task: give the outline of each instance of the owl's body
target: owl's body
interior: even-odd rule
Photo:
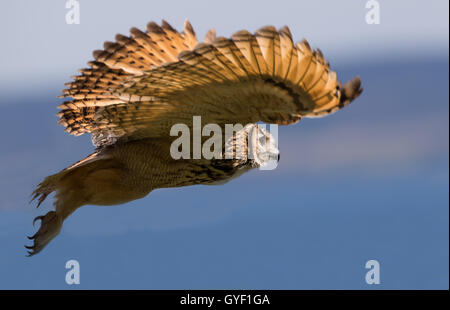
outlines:
[[[62,206],[67,210],[66,216],[82,205],[113,205],[120,204],[147,196],[153,189],[200,185],[222,184],[235,176],[243,173],[254,167],[254,162],[250,159],[214,159],[210,160],[202,159],[174,159],[170,153],[170,140],[153,138],[120,143],[105,148],[90,155],[84,159],[56,174],[48,177],[40,186],[36,192],[43,196],[58,188],[57,195]],[[68,207],[69,203],[73,207]]]
[[[252,167],[253,163],[250,159],[215,159],[211,160],[203,159],[173,159],[170,153],[170,143],[165,139],[155,139],[144,139],[116,145],[106,148],[103,152],[105,158],[113,159],[116,164],[120,167],[118,171],[121,171],[120,180],[120,184],[125,185],[127,189],[138,194],[147,194],[154,189],[187,186],[200,184],[207,185],[226,180],[233,177],[238,171],[242,170],[246,171]]]
[[[65,219],[78,208],[84,205],[115,205],[142,198],[155,189],[202,184],[207,185],[222,184],[254,168],[263,166],[272,157],[279,159],[279,153],[270,134],[259,128],[255,123],[262,122],[284,125],[293,124],[305,117],[322,117],[345,107],[361,93],[360,80],[356,78],[342,86],[319,50],[313,51],[305,40],[295,45],[288,27],[277,30],[270,26],[262,28],[254,34],[244,31],[237,32],[229,39],[215,36],[215,31],[209,31],[203,43],[198,43],[191,25],[187,21],[181,34],[164,21],[161,26],[152,22],[147,25],[147,33],[132,27],[130,37],[116,35],[117,42],[106,42],[103,50],[94,52],[95,61],[89,63],[90,68],[81,70],[63,92],[63,97],[72,99],[60,105],[60,123],[72,134],[90,133],[97,150],[91,155],[56,174],[47,177],[33,193],[40,205],[50,193],[55,192],[55,210],[37,218],[41,220],[41,228],[30,239],[35,240],[29,255],[37,254],[58,234]],[[174,138],[170,131],[174,124],[184,124],[192,130],[194,116],[201,116],[203,124],[216,124],[222,128],[227,124],[250,124],[230,138],[222,140],[222,156],[229,147],[236,156],[232,159],[218,158],[175,158],[170,150]],[[256,140],[252,142],[251,132],[270,142],[268,150]]]

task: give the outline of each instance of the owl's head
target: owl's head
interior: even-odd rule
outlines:
[[[265,125],[252,124],[248,124],[240,130],[236,132],[234,136],[227,139],[226,148],[226,154],[240,161],[242,165],[251,168],[258,168],[262,170],[272,170],[276,168],[280,157],[280,153],[277,146],[278,145],[277,140],[274,135],[273,135],[265,129]]]
[[[255,166],[262,170],[272,170],[276,168],[278,164],[280,157],[280,153],[278,147],[278,143],[277,138],[265,129],[265,125],[251,124],[244,127],[248,129],[247,141],[248,149],[248,158],[252,161]]]

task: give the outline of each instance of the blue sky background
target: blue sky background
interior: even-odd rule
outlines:
[[[81,25],[65,25],[65,1],[5,1],[1,3],[0,112],[0,289],[233,289],[448,289],[449,283],[449,116],[448,1],[381,1],[381,24],[368,26],[365,22],[365,1],[225,1],[165,1],[81,1]],[[85,156],[93,149],[88,136],[70,137],[56,124],[57,98],[64,83],[91,59],[91,52],[118,33],[126,34],[131,26],[144,28],[147,21],[164,18],[180,29],[186,16],[190,19],[200,39],[211,26],[225,36],[244,28],[253,31],[266,24],[289,25],[295,39],[307,38],[313,47],[320,47],[343,82],[360,74],[365,89],[363,95],[350,107],[323,119],[303,120],[297,125],[279,128],[280,165],[273,171],[253,171],[223,186],[211,187],[202,186],[157,190],[144,199],[114,207],[84,207],[76,211],[65,223],[61,233],[41,254],[25,259],[25,236],[33,234],[32,219],[51,208],[51,198],[38,210],[28,204],[29,194],[43,177],[59,170]],[[65,262],[76,258],[81,264],[81,285],[74,287],[65,284]],[[365,285],[365,261],[377,259],[381,265],[381,285]]]

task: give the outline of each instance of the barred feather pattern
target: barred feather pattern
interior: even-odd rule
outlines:
[[[106,42],[103,50],[94,52],[95,61],[89,63],[91,68],[80,70],[81,75],[75,77],[63,92],[63,97],[72,99],[60,105],[59,122],[72,134],[79,135],[87,132],[92,134],[94,144],[100,146],[113,143],[119,139],[132,140],[153,137],[167,136],[174,123],[191,123],[193,115],[201,115],[204,122],[221,124],[230,123],[248,124],[260,121],[279,124],[292,124],[304,117],[319,117],[335,112],[353,101],[362,92],[360,79],[357,77],[343,86],[338,82],[336,73],[331,70],[321,51],[312,49],[306,40],[294,44],[289,27],[284,27],[277,31],[273,26],[263,27],[253,34],[244,30],[236,32],[231,38],[217,37],[213,29],[208,32],[203,43],[198,43],[192,26],[186,21],[184,31],[180,33],[163,20],[161,26],[153,22],[148,23],[146,33],[132,27],[130,37],[116,35],[116,42]]]

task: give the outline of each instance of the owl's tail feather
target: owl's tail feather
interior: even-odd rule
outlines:
[[[38,208],[46,198],[50,194],[57,189],[57,184],[64,176],[75,168],[80,167],[87,164],[100,159],[104,159],[106,156],[100,156],[100,151],[96,151],[83,159],[79,161],[64,169],[58,173],[48,176],[38,185],[31,195],[32,197],[30,203],[37,199],[38,202],[36,207]]]
[[[49,194],[53,192],[56,188],[56,184],[65,173],[64,174],[64,170],[56,174],[52,175],[51,175],[45,178],[37,187],[33,192],[32,194],[32,198],[30,202],[30,203],[37,199],[37,208],[39,207]]]

